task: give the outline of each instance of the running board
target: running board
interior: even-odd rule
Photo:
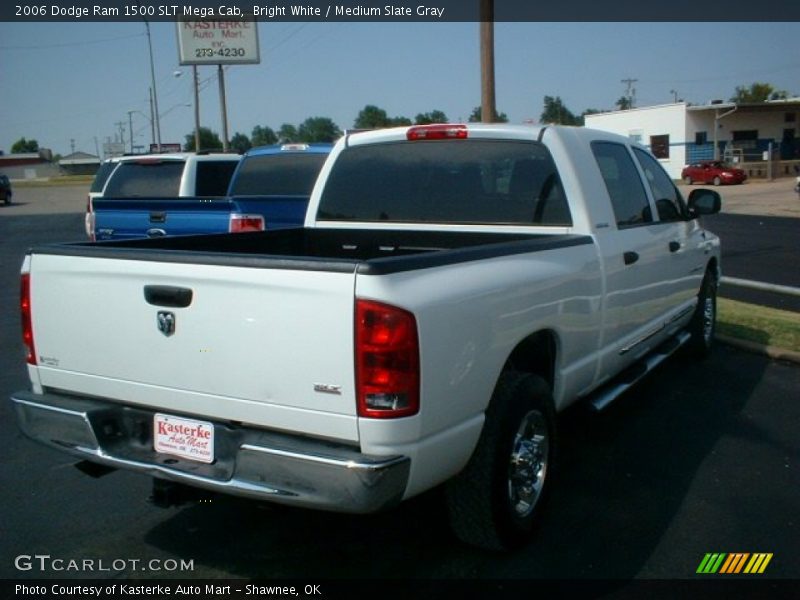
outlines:
[[[650,354],[644,357],[638,362],[624,371],[609,383],[602,387],[595,393],[590,401],[590,405],[596,412],[600,412],[674,353],[690,339],[690,334],[686,332],[681,332],[658,347]]]

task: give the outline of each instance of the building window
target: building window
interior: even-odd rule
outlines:
[[[758,141],[758,130],[741,130],[739,131],[732,131],[732,137],[734,142],[745,141]]]
[[[698,145],[704,145],[708,143],[707,132],[703,131],[701,132],[696,132],[695,135],[695,144]]]
[[[669,159],[669,149],[670,145],[669,140],[669,135],[650,136],[650,148],[653,155],[659,159]]]

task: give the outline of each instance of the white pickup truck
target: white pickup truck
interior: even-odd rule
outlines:
[[[647,151],[624,138],[588,129],[497,125],[431,125],[352,134],[339,139],[318,177],[303,228],[245,234],[55,245],[32,248],[22,267],[22,325],[32,390],[11,397],[22,429],[29,437],[95,464],[147,473],[162,481],[299,506],[360,513],[377,511],[443,484],[453,528],[462,540],[488,548],[509,548],[526,540],[545,502],[556,454],[556,413],[581,400],[601,409],[682,345],[706,355],[713,341],[720,262],[719,238],[704,229],[698,217],[720,210],[720,196],[712,190],[695,189],[686,203],[661,166]]]

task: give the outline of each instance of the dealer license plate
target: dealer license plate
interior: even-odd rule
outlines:
[[[212,463],[214,459],[214,427],[212,423],[160,414],[154,414],[154,448],[156,452],[175,456],[204,463]]]

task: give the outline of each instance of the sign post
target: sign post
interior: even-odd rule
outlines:
[[[179,53],[179,61],[181,65],[192,65],[195,73],[198,65],[217,65],[218,73],[222,119],[223,151],[228,151],[228,128],[223,65],[246,64],[260,64],[260,54],[258,41],[257,24],[254,20],[203,21],[176,21]],[[194,80],[195,94],[195,129],[196,151],[200,150],[199,145],[199,103],[198,80],[195,74]]]

